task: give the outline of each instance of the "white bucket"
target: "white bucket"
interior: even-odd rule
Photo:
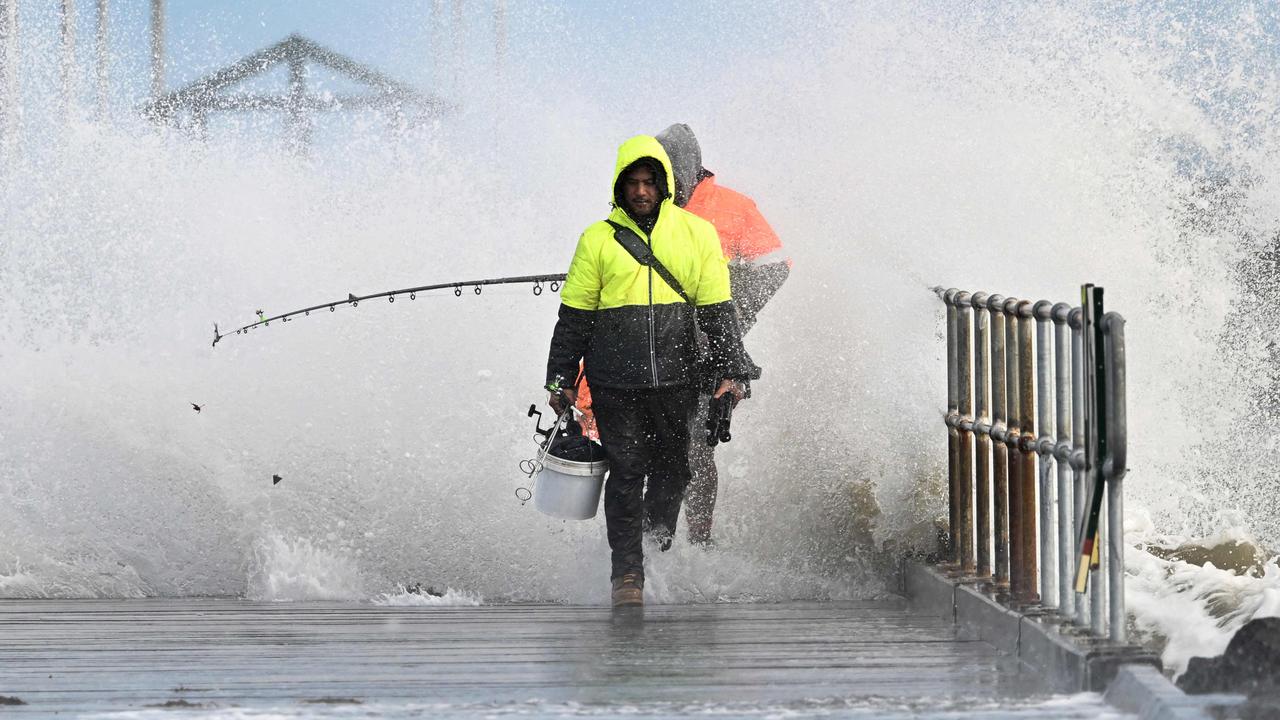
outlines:
[[[558,519],[581,520],[590,519],[596,515],[608,462],[604,460],[592,462],[578,462],[565,460],[547,453],[543,460],[543,468],[537,475],[534,496],[535,509]]]

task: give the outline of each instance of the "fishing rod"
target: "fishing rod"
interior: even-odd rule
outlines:
[[[417,293],[452,288],[455,296],[461,297],[464,287],[472,287],[475,295],[481,295],[483,286],[533,283],[533,295],[542,295],[544,282],[548,283],[551,291],[556,293],[567,274],[548,274],[441,283],[394,290],[360,296],[350,293],[346,299],[328,302],[266,318],[262,310],[257,311],[258,321],[241,327],[227,333],[220,333],[218,323],[214,324],[213,348],[223,338],[233,334],[238,335],[244,334],[257,327],[264,327],[273,321],[290,322],[296,315],[309,316],[311,312],[327,309],[333,313],[339,305],[349,305],[356,308],[361,301],[386,297],[393,304],[397,296],[408,294],[410,300],[416,300]]]

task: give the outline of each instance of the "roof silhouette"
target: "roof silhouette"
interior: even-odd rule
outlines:
[[[145,114],[155,122],[177,124],[181,113],[190,112],[191,122],[202,135],[206,116],[212,111],[280,111],[285,113],[296,142],[308,144],[310,132],[308,113],[370,108],[395,114],[409,124],[436,117],[450,108],[439,96],[424,93],[381,72],[297,34],[291,34],[283,40],[152,100],[144,108]],[[316,64],[368,87],[370,92],[358,94],[309,94],[306,90],[306,68],[307,64]],[[283,64],[289,68],[288,86],[282,95],[227,90],[247,79],[263,75]]]

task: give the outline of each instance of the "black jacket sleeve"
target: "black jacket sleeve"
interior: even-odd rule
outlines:
[[[698,326],[707,335],[708,347],[706,367],[715,380],[730,379],[746,381],[757,379],[761,376],[761,369],[755,365],[747,353],[742,341],[742,332],[736,307],[732,301],[697,307]]]
[[[579,363],[589,348],[594,329],[595,311],[577,309],[561,303],[559,317],[552,336],[546,374],[547,384],[559,377],[570,384],[578,377]]]
[[[759,266],[742,263],[729,263],[729,271],[732,296],[739,309],[743,336],[747,333],[755,323],[759,312],[778,290],[789,276],[790,266],[785,262],[777,262]]]

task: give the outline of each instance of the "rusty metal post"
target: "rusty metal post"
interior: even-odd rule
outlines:
[[[1036,603],[1039,599],[1037,577],[1038,571],[1037,554],[1037,507],[1036,498],[1037,474],[1035,397],[1034,317],[1032,311],[1033,304],[1029,301],[1021,301],[1017,307],[1019,322],[1019,376],[1020,426],[1021,436],[1019,441],[1021,468],[1019,473],[1021,484],[1019,495],[1021,523],[1021,535],[1016,541],[1021,548],[1022,575],[1024,579],[1021,596],[1015,598],[1026,603]]]
[[[987,293],[979,292],[972,296],[974,331],[974,395],[976,402],[976,412],[974,428],[976,445],[975,460],[975,516],[976,576],[988,579],[992,574],[991,542],[992,538],[991,507],[991,439],[992,425],[989,400],[990,344],[990,316],[987,310]]]
[[[974,549],[973,476],[973,432],[972,353],[971,348],[972,318],[971,295],[967,292],[960,292],[954,298],[957,314],[957,376],[959,400],[958,404],[959,414],[957,428],[959,437],[958,450],[957,518],[960,527],[959,538],[959,559],[961,572],[972,575],[975,569]]]
[[[1071,307],[1065,303],[1057,303],[1051,309],[1055,329],[1056,420],[1057,428],[1054,456],[1057,473],[1058,523],[1058,552],[1059,611],[1068,621],[1074,617],[1075,608],[1071,568],[1075,552],[1072,544],[1075,536],[1071,474],[1072,405],[1070,357],[1070,330],[1067,323]]]
[[[948,429],[948,531],[949,545],[948,560],[953,564],[959,564],[959,523],[958,516],[959,500],[958,496],[959,478],[959,406],[958,349],[957,334],[958,312],[955,306],[955,296],[959,291],[953,288],[943,293],[943,300],[946,306],[948,369],[948,407],[944,422]]]
[[[1051,320],[1052,303],[1042,300],[1031,307],[1035,320],[1037,433],[1035,439],[1035,449],[1038,460],[1039,560],[1040,574],[1039,591],[1042,604],[1051,607],[1058,605],[1058,593],[1057,556],[1053,524],[1054,490],[1051,477],[1054,442],[1053,395],[1052,391],[1053,347]]]
[[[1024,467],[1020,442],[1022,435],[1021,395],[1022,389],[1020,380],[1021,362],[1021,348],[1019,344],[1019,333],[1020,319],[1017,312],[1019,301],[1013,297],[1005,300],[1006,348],[1006,417],[1008,428],[1006,435],[1006,447],[1008,451],[1008,492],[1010,591],[1013,598],[1020,598],[1025,595],[1027,581],[1023,558],[1025,548],[1022,543],[1025,519],[1022,509],[1022,471]]]
[[[1123,319],[1113,313],[1107,314],[1101,351],[1091,347],[1087,315],[1065,303],[1033,302],[1001,296],[933,288],[947,307],[949,478],[949,571],[988,580],[1000,599],[1019,607],[1040,603],[1058,609],[1064,619],[1103,638],[1109,626],[1114,640],[1125,638],[1122,478],[1125,472],[1125,383]],[[1102,512],[1107,518],[1096,539],[1102,567],[1090,570],[1087,598],[1074,593],[1079,529],[1086,511],[1086,494],[1096,472],[1109,483]],[[1098,433],[1094,420],[1101,415],[1107,416],[1107,457],[1091,459],[1089,433]],[[1093,396],[1094,373],[1107,372],[1109,393],[1105,398]],[[1104,353],[1097,368],[1090,357],[1095,351]]]
[[[1010,583],[1009,564],[1008,480],[1008,451],[1006,441],[1007,426],[1006,324],[1003,308],[1006,297],[997,294],[989,297],[987,303],[990,319],[990,375],[991,379],[993,494],[993,539],[995,584],[998,591],[1007,591]]]

